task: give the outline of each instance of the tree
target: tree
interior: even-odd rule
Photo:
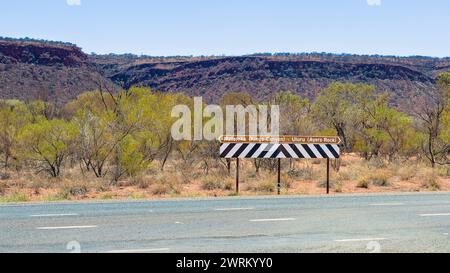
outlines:
[[[280,134],[289,135],[296,135],[300,134],[305,135],[311,135],[316,129],[311,118],[311,105],[308,99],[304,99],[297,95],[289,91],[287,92],[282,92],[278,93],[274,96],[273,103],[275,105],[279,105],[280,109]]]
[[[121,116],[116,105],[113,97],[102,97],[101,92],[90,92],[81,95],[74,101],[66,105],[66,111],[74,114],[73,121],[79,132],[76,143],[77,145],[76,154],[83,164],[87,171],[92,171],[98,177],[103,177],[107,174],[106,166],[111,158],[120,142],[129,134],[133,127],[122,127],[119,119]]]
[[[65,159],[70,152],[74,141],[78,133],[76,126],[73,123],[58,119],[47,120],[45,117],[39,117],[35,123],[25,125],[20,131],[18,137],[18,141],[20,145],[18,149],[22,159],[30,161],[36,164],[40,171],[45,171],[53,177],[58,177],[61,173],[61,168]]]
[[[421,143],[423,154],[430,162],[433,168],[438,164],[449,164],[448,156],[450,151],[450,140],[448,137],[449,126],[448,125],[448,118],[450,90],[450,72],[441,74],[438,78],[436,90],[433,90],[427,101],[423,102],[423,106],[415,113],[419,120],[419,130],[424,134]]]
[[[374,100],[366,101],[360,105],[363,114],[361,117],[361,129],[356,132],[358,136],[355,149],[362,153],[365,158],[369,159],[375,156],[387,156],[392,160],[402,153],[410,155],[412,152],[416,151],[415,147],[418,140],[418,136],[412,128],[412,119],[405,114],[400,112],[393,108],[389,107],[389,96],[385,94],[381,94],[376,96]]]
[[[31,115],[23,103],[15,100],[10,100],[8,101],[0,101],[0,152],[3,156],[4,167],[7,168],[9,167],[10,160],[15,157],[13,152],[17,144],[17,136],[20,129],[31,120]]]
[[[335,129],[338,136],[341,138],[344,151],[350,151],[354,143],[354,133],[361,124],[361,119],[364,118],[364,114],[361,109],[362,106],[369,101],[374,99],[374,87],[366,84],[356,84],[335,82],[320,92],[312,108],[314,116],[316,117],[318,121],[327,127],[330,127]]]

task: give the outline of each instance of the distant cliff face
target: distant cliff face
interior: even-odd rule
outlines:
[[[75,98],[83,92],[97,89],[100,83],[114,87],[112,82],[102,76],[89,62],[88,56],[75,46],[56,45],[36,42],[4,41],[0,40],[0,99],[17,99],[26,100],[41,99],[47,101],[54,102],[60,105]]]
[[[74,45],[49,43],[36,41],[17,41],[0,39],[0,98],[14,98],[26,100],[37,98],[62,104],[77,97],[80,93],[97,89],[100,84],[107,85],[113,89],[128,88],[134,85],[151,87],[155,90],[166,92],[182,92],[192,96],[203,96],[207,102],[217,102],[226,93],[232,91],[248,92],[258,99],[268,99],[275,93],[281,91],[292,91],[302,96],[313,100],[321,89],[335,81],[361,82],[376,85],[377,91],[391,93],[391,104],[407,112],[411,112],[411,103],[416,98],[427,95],[434,87],[436,77],[439,73],[450,69],[450,58],[443,59],[423,57],[412,57],[341,55],[315,53],[311,54],[280,54],[275,56],[269,54],[235,57],[140,57],[132,55],[87,55]]]
[[[227,92],[234,91],[248,92],[256,98],[263,99],[270,98],[275,92],[286,91],[292,91],[302,96],[313,100],[321,89],[335,81],[361,82],[376,85],[378,92],[390,92],[393,105],[408,111],[411,99],[422,96],[426,96],[429,91],[434,88],[436,69],[427,65],[407,65],[400,62],[394,63],[381,60],[377,62],[372,59],[366,61],[360,60],[345,61],[341,60],[330,60],[325,57],[312,60],[307,58],[295,57],[290,58],[276,57],[248,56],[250,57],[232,57],[188,62],[148,63],[138,64],[125,67],[121,70],[116,67],[116,71],[109,76],[115,82],[127,88],[134,85],[148,86],[158,90],[165,91],[185,92],[190,95],[203,96],[207,101],[216,102]]]
[[[51,66],[59,64],[70,67],[81,66],[85,64],[88,58],[89,57],[77,47],[49,45],[32,42],[19,42],[1,41],[0,39],[0,53],[3,58],[2,63],[23,63],[39,65]]]

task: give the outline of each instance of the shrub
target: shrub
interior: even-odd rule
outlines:
[[[162,184],[158,183],[152,187],[151,191],[153,195],[162,195],[169,194],[170,192],[170,187],[168,185],[164,184]]]
[[[37,176],[34,180],[26,184],[26,188],[33,189],[37,194],[40,190],[41,189],[46,189],[50,188],[52,183],[47,179],[42,179],[38,177]]]
[[[427,176],[425,176],[421,178],[422,182],[422,186],[433,191],[437,191],[441,189],[440,183],[439,182],[438,177],[436,173],[432,172]]]
[[[7,180],[11,178],[11,175],[8,173],[0,173],[0,180]]]
[[[341,172],[337,173],[337,180],[342,181],[347,181],[352,180],[352,174],[350,172],[346,171],[339,171]]]
[[[399,177],[402,181],[408,181],[412,179],[416,176],[417,172],[417,168],[413,166],[408,166],[404,167],[401,167],[398,171],[397,173]]]
[[[106,193],[102,195],[101,198],[101,199],[105,200],[109,200],[113,199],[113,194],[111,193]]]
[[[271,180],[262,180],[264,181],[253,183],[254,184],[249,184],[247,189],[250,191],[257,192],[271,193],[275,191],[276,187],[276,185],[275,181]]]
[[[281,187],[286,189],[290,189],[292,186],[293,183],[292,179],[288,176],[290,175],[283,175],[281,179]]]
[[[369,183],[376,186],[382,187],[386,187],[390,185],[389,181],[389,177],[386,173],[382,172],[372,173],[368,178],[368,183]]]
[[[132,192],[129,196],[130,199],[145,199],[145,195],[143,193],[137,192]]]
[[[171,182],[173,183],[160,183],[153,185],[151,189],[151,193],[154,195],[164,195],[169,194],[176,195],[180,194],[181,191],[179,183]]]
[[[379,169],[384,168],[388,165],[386,165],[386,161],[382,158],[377,157],[372,159],[368,162],[369,167],[372,168]]]
[[[317,184],[318,187],[321,188],[326,188],[327,186],[327,181],[325,180],[320,180]],[[330,188],[333,188],[334,187],[336,183],[340,183],[340,181],[338,181],[335,179],[330,179]]]
[[[94,186],[96,191],[97,190],[99,192],[104,192],[109,191],[111,186],[110,183],[103,180],[98,180],[94,183],[93,188]]]
[[[258,177],[258,174],[257,173],[253,171],[254,172],[251,172],[247,173],[247,178],[250,179],[254,179]]]
[[[288,175],[293,179],[300,180],[314,180],[315,176],[314,170],[312,166],[308,166],[298,169],[292,169],[288,171]]]
[[[369,180],[368,182],[367,178],[364,178],[362,179],[358,182],[357,187],[360,188],[368,189],[369,187]]]
[[[220,178],[212,176],[213,177],[208,177],[203,180],[201,186],[202,189],[210,191],[215,190],[231,190],[232,188],[232,182],[231,184],[229,180],[223,180],[223,178]]]
[[[89,189],[86,183],[82,182],[74,181],[65,181],[62,185],[60,192],[60,195],[66,199],[69,199],[71,195],[72,196],[74,197],[81,196],[85,196],[89,191]]]
[[[132,177],[130,180],[130,184],[134,186],[136,186],[141,189],[146,189],[150,187],[151,183],[151,181],[142,175],[137,175],[139,176]]]
[[[446,166],[442,167],[440,167],[438,168],[438,172],[439,176],[447,178],[450,177],[450,167]]]
[[[337,193],[342,193],[343,191],[343,183],[341,182],[337,182],[339,183],[335,183],[334,187],[334,191]]]

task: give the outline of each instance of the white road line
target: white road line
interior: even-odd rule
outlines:
[[[450,213],[437,213],[433,214],[420,214],[418,215],[422,217],[426,217],[441,216],[450,216]]]
[[[141,249],[123,250],[117,250],[107,251],[107,253],[140,253],[157,252],[166,252],[170,250],[169,248],[160,248],[158,249]]]
[[[370,241],[378,241],[387,240],[387,238],[358,238],[356,239],[345,239],[333,240],[336,242],[353,242]]]
[[[72,213],[68,213],[66,214],[42,214],[30,215],[30,217],[57,217],[74,216],[78,216],[78,214]]]
[[[219,211],[233,211],[248,210],[252,210],[255,208],[219,208],[214,210]]]
[[[375,204],[370,204],[370,206],[401,206],[406,204],[403,203],[379,203]]]
[[[52,230],[69,229],[85,229],[92,228],[96,228],[99,226],[95,226],[94,225],[90,226],[68,226],[50,227],[39,227],[35,229],[42,230]]]
[[[284,221],[294,221],[297,219],[295,218],[279,218],[277,219],[254,219],[249,221],[252,222],[267,222]]]

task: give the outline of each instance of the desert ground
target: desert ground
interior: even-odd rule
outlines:
[[[185,166],[180,162],[173,161],[161,171],[159,162],[155,161],[150,169],[134,178],[126,178],[113,184],[108,177],[98,178],[89,173],[82,174],[77,166],[70,168],[59,178],[50,178],[44,174],[24,171],[1,170],[0,185],[0,203],[31,202],[46,202],[70,200],[102,200],[157,199],[235,196],[235,161],[231,163],[230,174],[224,164],[217,162],[210,164],[207,172],[203,165],[193,166]],[[336,170],[332,161],[331,176],[331,194],[336,195],[347,193],[411,192],[450,191],[450,166],[439,166],[433,169],[424,161],[416,159],[390,161],[379,159],[365,160],[354,154],[348,154],[341,159],[339,171]],[[326,193],[326,160],[294,160],[284,159],[282,163],[281,177],[282,183],[281,195],[318,195]],[[277,173],[263,168],[257,173],[251,160],[241,160],[240,187],[239,196],[276,195]]]

